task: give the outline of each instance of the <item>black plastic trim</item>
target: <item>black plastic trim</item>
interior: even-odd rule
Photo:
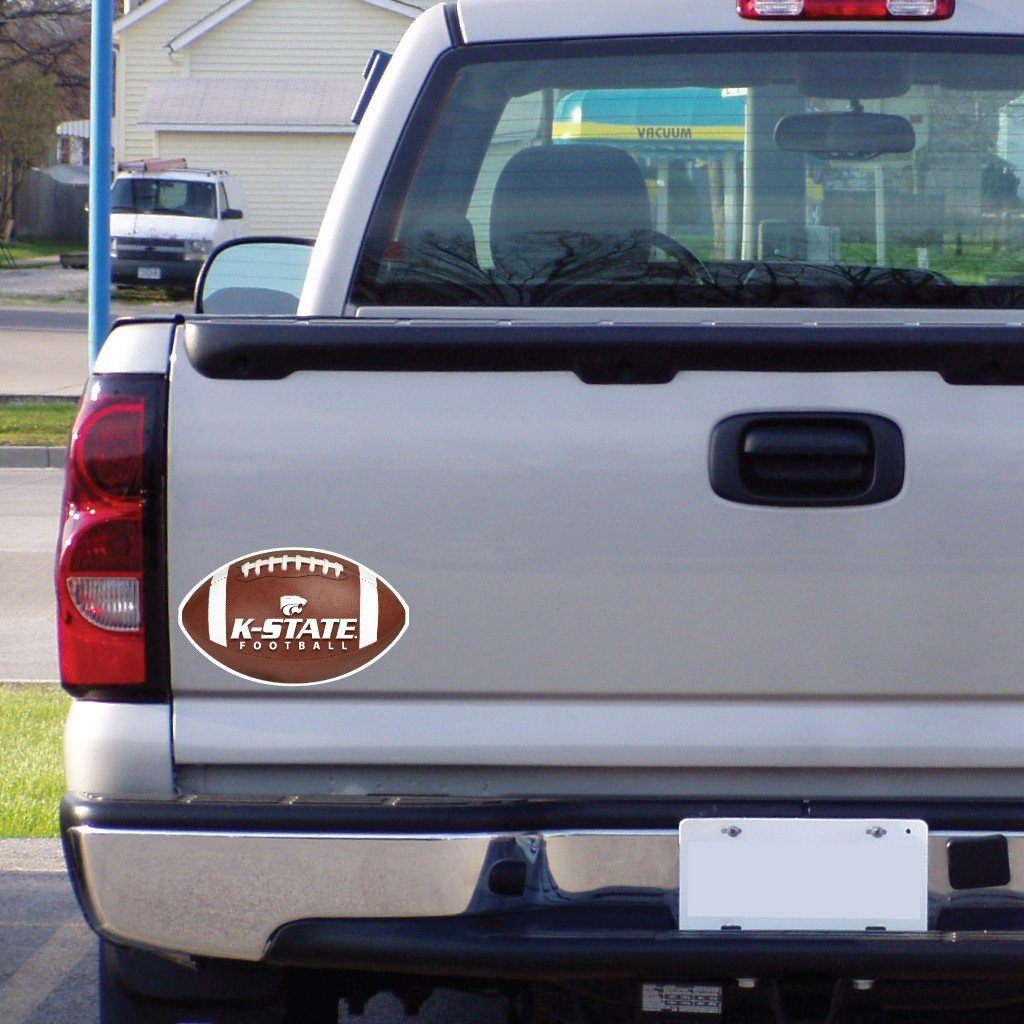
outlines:
[[[684,817],[717,817],[903,818],[924,820],[932,830],[999,832],[1024,831],[1024,801],[927,801],[739,800],[635,799],[465,800],[433,798],[366,797],[348,799],[300,798],[247,800],[217,797],[115,798],[67,794],[63,800],[61,818],[64,830],[83,825],[111,829],[289,832],[314,834],[331,832],[424,834],[490,832],[525,832],[558,829],[676,829]]]
[[[888,935],[883,934],[838,936],[831,932],[781,936],[769,933],[682,933],[670,927],[652,928],[651,913],[623,913],[625,906],[591,901],[595,906],[545,909],[474,917],[390,920],[304,920],[282,926],[269,942],[264,961],[278,966],[377,971],[400,970],[408,973],[518,979],[595,979],[645,977],[660,973],[675,979],[799,974],[880,979],[984,978],[1018,976],[1024,967],[1024,934],[955,932]]]
[[[386,70],[392,56],[390,52],[378,48],[373,50],[363,72],[364,83],[350,118],[356,125],[360,124]]]
[[[451,42],[453,47],[458,48],[462,47],[466,45],[466,41],[458,10],[458,4],[454,2],[446,2],[443,6],[443,11]]]
[[[895,498],[904,486],[905,456],[902,432],[893,421],[879,416],[856,412],[802,411],[752,413],[733,416],[719,422],[712,431],[709,449],[709,473],[712,489],[721,497],[732,502],[759,506],[815,508],[860,506],[878,504]],[[762,481],[752,480],[745,470],[745,464],[754,460],[744,453],[744,442],[751,432],[763,427],[807,428],[827,435],[828,429],[861,435],[866,453],[858,462],[864,465],[865,475],[862,480],[835,489],[828,480],[816,481],[801,480],[797,486],[771,488]]]
[[[123,946],[104,939],[100,952],[101,990],[110,985],[118,987],[120,1000],[141,1000],[145,1005],[139,1009],[144,1015],[153,1012],[152,1001],[167,1001],[178,1004],[178,1017],[130,1017],[129,1020],[147,1019],[153,1024],[170,1020],[185,1021],[207,1021],[209,1017],[194,1006],[198,1002],[241,1009],[247,1005],[254,1010],[253,1019],[261,1021],[281,1020],[277,1015],[267,1017],[257,1010],[283,995],[285,972],[268,968],[264,965],[238,961],[204,959],[186,966],[143,949]],[[123,1018],[116,1015],[113,1019],[120,1022]],[[234,1015],[236,1021],[245,1019]]]
[[[67,814],[67,800],[61,803],[60,816],[60,826],[62,849],[68,873],[76,900],[84,918],[95,931],[98,924],[98,915],[87,888],[84,883],[84,868],[77,834],[69,830],[72,824]]]
[[[969,890],[1009,885],[1012,878],[1008,842],[1004,835],[995,835],[959,837],[947,841],[948,884],[955,890]],[[1020,912],[1024,912],[1024,907],[1019,907]]]
[[[167,325],[168,331],[168,359],[173,342],[174,330],[185,323],[185,317],[182,313],[147,316],[139,315],[120,316],[112,321],[110,330],[125,326],[155,324]]]
[[[734,370],[804,372],[853,372],[908,371],[937,372],[950,384],[1024,384],[1024,333],[1018,325],[947,326],[693,325],[429,322],[423,323],[352,319],[220,317],[188,320],[185,327],[185,349],[192,364],[205,377],[234,380],[277,380],[299,371],[572,372],[588,383],[667,384],[678,372]]]

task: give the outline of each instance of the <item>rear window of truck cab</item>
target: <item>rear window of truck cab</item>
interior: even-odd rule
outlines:
[[[359,306],[1024,308],[1024,40],[1005,38],[915,34],[905,30],[881,33],[781,33],[660,40],[603,40],[462,47],[439,61],[414,111],[389,169],[363,245],[351,298]]]

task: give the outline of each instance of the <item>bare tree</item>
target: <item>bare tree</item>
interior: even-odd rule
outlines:
[[[84,117],[88,109],[89,72],[90,0],[0,0],[0,241],[8,240],[13,226],[14,206],[18,191],[30,167],[45,159],[53,140],[54,129],[61,118]]]
[[[61,113],[66,117],[85,117],[88,104],[89,66],[90,0],[0,0],[0,74],[6,75],[15,71],[38,74],[53,79],[60,91]]]

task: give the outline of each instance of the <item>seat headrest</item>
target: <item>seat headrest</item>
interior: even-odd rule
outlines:
[[[437,280],[447,280],[454,274],[458,279],[480,275],[480,267],[477,259],[475,235],[471,223],[465,215],[441,210],[434,210],[421,215],[411,224],[403,227],[401,238],[405,252],[405,275]]]
[[[497,272],[515,284],[637,278],[647,271],[652,223],[648,191],[639,165],[625,152],[610,146],[581,144],[552,144],[521,150],[508,161],[498,177],[492,200],[490,238],[492,256]]]

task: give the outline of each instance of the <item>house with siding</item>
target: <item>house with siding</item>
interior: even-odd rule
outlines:
[[[362,71],[373,48],[393,50],[409,24],[432,0],[141,0],[125,0],[125,9],[114,28],[118,49],[114,143],[118,163],[150,156],[185,157],[191,167],[227,170],[243,179],[249,213],[245,233],[315,234],[356,127],[349,118],[362,84]]]

